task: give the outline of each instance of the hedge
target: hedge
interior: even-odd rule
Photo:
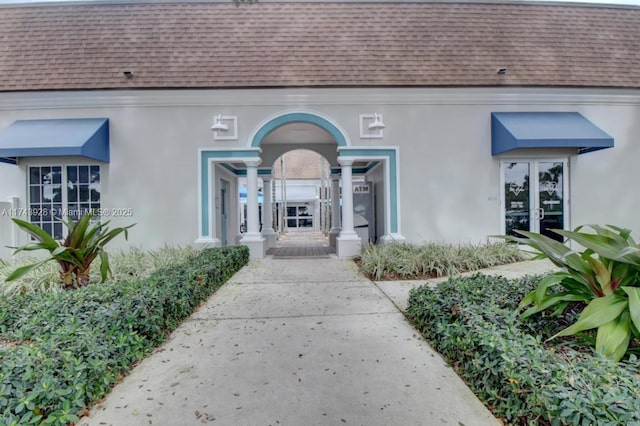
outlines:
[[[146,356],[156,347],[205,300],[248,261],[249,253],[247,247],[225,247],[214,249],[205,249],[187,262],[158,270],[145,279],[91,285],[77,290],[54,294],[33,294],[0,301],[0,425],[66,424],[76,422],[86,409],[107,394],[112,386],[127,373],[134,364]]]
[[[640,425],[640,381],[636,355],[617,363],[610,361],[570,342],[553,342],[556,347],[544,342],[547,337],[564,326],[571,318],[553,318],[538,315],[525,322],[520,322],[516,308],[523,296],[536,287],[541,277],[527,277],[517,280],[477,275],[452,279],[434,288],[423,286],[411,291],[407,315],[437,351],[441,353],[481,400],[508,425]]]

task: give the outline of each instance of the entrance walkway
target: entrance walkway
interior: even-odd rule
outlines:
[[[354,263],[332,257],[324,259],[304,259],[282,260],[268,257],[248,264],[175,332],[164,346],[134,369],[79,425],[196,425],[209,424],[230,426],[277,425],[362,425],[373,426],[412,425],[454,425],[479,426],[500,424],[456,375],[419,335],[392,302],[375,284],[358,274]]]
[[[328,238],[318,231],[303,229],[290,229],[287,233],[280,237],[275,248],[271,248],[267,251],[267,255],[271,255],[277,258],[294,258],[301,257],[328,258],[331,253],[335,253],[335,250],[329,246]]]

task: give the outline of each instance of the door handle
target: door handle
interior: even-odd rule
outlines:
[[[544,208],[539,208],[538,211],[538,220],[543,220],[545,216]]]

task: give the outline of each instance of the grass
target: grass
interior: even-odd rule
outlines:
[[[385,245],[376,245],[370,244],[365,247],[362,254],[357,260],[361,272],[375,280],[412,279],[423,279],[444,276],[450,276],[465,272],[521,261],[527,258],[525,254],[514,245],[503,242],[482,244],[466,244],[456,245],[436,243],[428,243],[421,245],[413,245],[405,243],[396,243]]]
[[[147,251],[137,248],[110,253],[110,263],[113,274],[112,281],[121,281],[133,278],[142,278],[147,276],[155,270],[187,261],[198,253],[198,250],[192,247],[166,246],[162,249],[153,251]],[[6,261],[0,260],[0,295],[9,298],[21,295],[41,292],[54,293],[63,291],[59,283],[58,266],[56,262],[49,262],[18,280],[11,282],[5,282],[5,278],[18,267],[32,263],[35,259],[26,257],[13,261]],[[100,262],[98,258],[91,269],[90,283],[96,283],[100,281]]]

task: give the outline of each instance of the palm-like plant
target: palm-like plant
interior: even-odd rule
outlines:
[[[68,230],[68,234],[64,241],[60,242],[36,225],[16,218],[12,219],[16,225],[31,235],[37,241],[15,248],[14,254],[24,251],[46,250],[50,252],[50,257],[42,261],[18,268],[6,278],[7,282],[16,280],[47,262],[54,261],[60,265],[60,280],[63,287],[67,289],[81,287],[88,284],[91,265],[98,256],[101,260],[101,282],[105,281],[111,274],[108,255],[104,248],[106,244],[122,233],[128,240],[128,229],[135,225],[108,230],[109,221],[103,223],[91,222],[95,213],[92,212],[80,218],[77,222],[70,219],[63,221]]]
[[[572,302],[583,302],[587,304],[576,322],[550,338],[571,335],[590,329],[597,329],[596,344],[596,351],[617,361],[623,357],[627,350],[632,336],[640,339],[640,246],[632,239],[630,230],[608,225],[604,227],[596,225],[589,225],[596,233],[580,232],[582,227],[578,227],[574,231],[552,230],[556,233],[583,246],[585,250],[581,252],[575,251],[564,244],[542,235],[525,231],[515,231],[527,238],[507,236],[506,239],[530,246],[540,253],[539,257],[547,258],[562,270],[543,279],[536,290],[527,295],[520,304],[520,308],[524,309],[523,318],[554,307],[556,315],[560,313]],[[550,289],[557,285],[562,286],[562,291],[549,293]]]

